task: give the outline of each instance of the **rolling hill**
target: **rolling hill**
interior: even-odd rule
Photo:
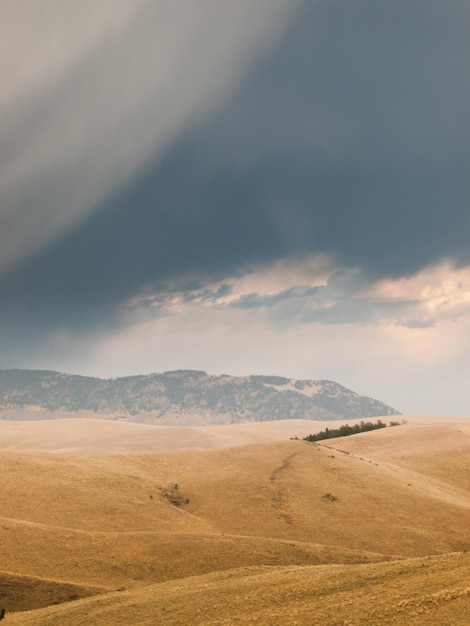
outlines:
[[[313,444],[299,440],[274,440],[282,434],[277,423],[190,428],[166,428],[175,433],[172,444],[168,434],[166,453],[142,447],[141,431],[159,433],[159,427],[94,420],[72,420],[77,455],[64,446],[64,432],[44,446],[44,421],[28,423],[28,447],[19,447],[26,430],[21,423],[0,422],[0,460],[3,480],[0,495],[0,605],[11,609],[5,623],[46,626],[131,624],[302,624],[335,625],[442,624],[461,626],[469,622],[470,520],[470,495],[467,470],[470,460],[470,421],[406,416],[407,424]],[[100,449],[90,445],[89,431],[106,425]],[[241,427],[254,433],[252,443],[246,444],[240,438]],[[129,449],[114,447],[121,437],[131,440],[137,432]],[[195,433],[210,431],[203,450]],[[222,446],[214,433],[227,429]],[[185,445],[180,440],[192,432]]]

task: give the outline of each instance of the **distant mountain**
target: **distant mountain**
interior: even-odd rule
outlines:
[[[274,376],[259,376],[237,377],[226,375],[209,375],[201,371],[181,370],[156,374],[134,376],[112,379],[104,379],[37,370],[0,370],[0,419],[20,419],[66,417],[77,412],[144,423],[177,424],[228,423],[292,419],[334,420],[393,415],[398,414],[396,410],[379,401],[358,394],[332,381],[320,380],[297,380]]]

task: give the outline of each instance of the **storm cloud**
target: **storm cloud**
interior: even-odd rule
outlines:
[[[206,0],[178,3],[139,1],[132,3],[103,1],[79,3],[48,0],[37,5],[21,2],[3,5],[0,31],[5,61],[0,68],[5,95],[0,106],[0,164],[0,188],[2,195],[0,272],[59,237],[147,166],[147,160],[155,162],[182,130],[208,114],[211,109],[233,86],[254,54],[270,43],[296,4],[262,0],[236,2]]]
[[[283,260],[324,253],[331,261],[333,270],[361,276],[361,286],[407,277],[445,261],[458,268],[469,265],[470,129],[470,6],[467,1],[409,0],[320,0],[295,3],[267,2],[220,3],[184,3],[186,15],[164,3],[138,3],[130,14],[118,14],[103,39],[73,56],[75,63],[64,64],[53,84],[22,104],[17,115],[3,117],[1,159],[3,163],[1,241],[0,318],[5,339],[27,331],[37,338],[52,331],[92,332],[121,325],[128,301],[140,293],[167,293],[170,285],[219,283]],[[340,304],[328,314],[342,321],[370,320],[382,316],[385,305],[393,318],[393,305],[342,294]],[[326,286],[313,283],[301,297],[294,290],[271,296],[295,306],[304,298],[324,298]],[[407,321],[415,303],[406,301],[399,306],[402,323],[428,325],[426,320]],[[267,306],[263,295],[245,296],[244,307]],[[327,317],[306,314],[303,321],[324,322]],[[156,6],[166,7],[161,23]]]

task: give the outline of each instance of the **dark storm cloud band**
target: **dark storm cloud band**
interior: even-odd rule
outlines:
[[[82,329],[113,323],[119,304],[143,289],[158,290],[158,285],[186,275],[213,280],[243,272],[245,267],[312,252],[328,252],[345,267],[357,267],[369,281],[386,276],[406,276],[446,257],[465,266],[469,261],[468,235],[469,229],[470,84],[466,60],[470,57],[470,8],[467,2],[440,3],[415,0],[380,3],[363,0],[331,0],[305,4],[275,50],[258,62],[240,87],[208,120],[186,132],[165,156],[110,199],[84,222],[3,278],[0,287],[3,323],[32,319],[40,326]]]

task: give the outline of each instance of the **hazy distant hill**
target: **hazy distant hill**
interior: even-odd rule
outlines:
[[[259,421],[286,419],[314,419],[329,420],[398,414],[396,410],[378,401],[358,394],[334,382],[328,381],[296,380],[273,376],[257,376],[241,377],[208,375],[204,372],[183,370],[154,374],[111,379],[103,379],[65,374],[52,371],[26,370],[0,370],[0,409],[8,414],[8,419],[25,417],[24,409],[39,408],[49,412],[70,412],[83,411],[121,417],[140,422],[179,423],[221,423]]]

